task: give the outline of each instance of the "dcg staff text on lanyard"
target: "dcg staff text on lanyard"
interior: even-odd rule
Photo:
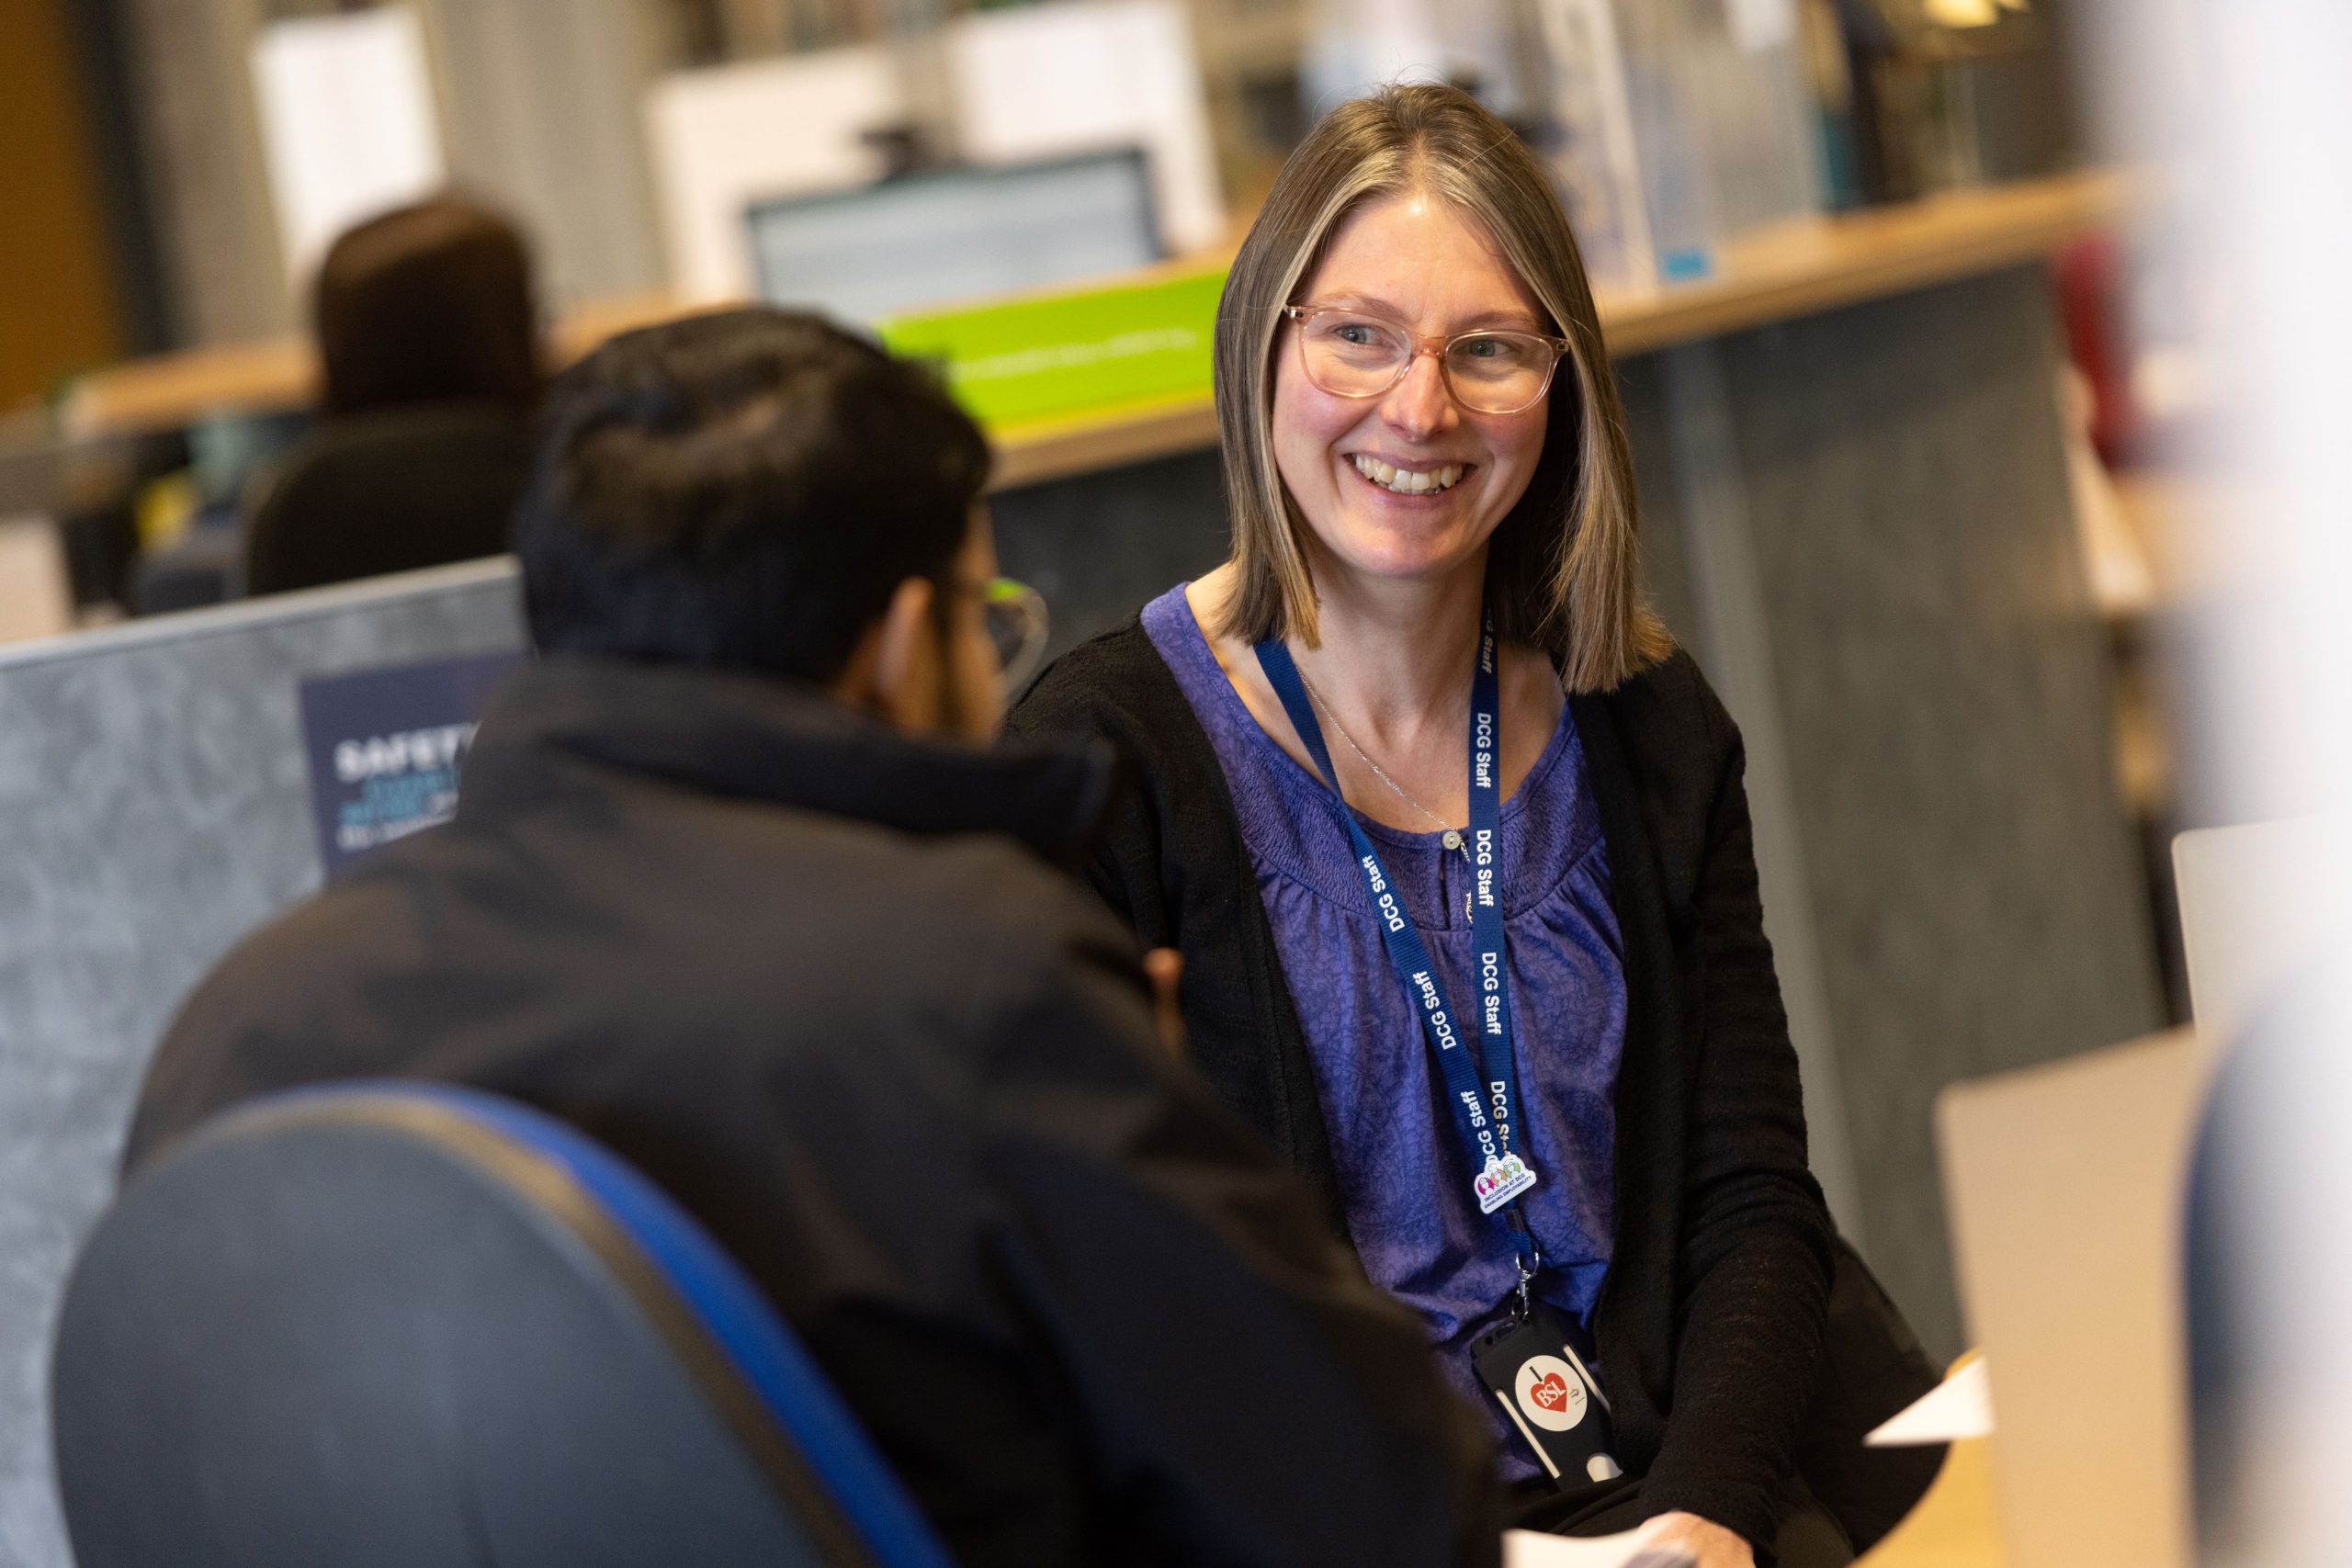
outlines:
[[[1523,1316],[1538,1255],[1517,1201],[1539,1179],[1513,1136],[1519,1109],[1511,1014],[1505,981],[1505,923],[1498,884],[1500,802],[1498,646],[1491,611],[1484,617],[1470,701],[1468,848],[1473,877],[1471,931],[1480,1003],[1476,1046],[1466,1049],[1420,933],[1400,906],[1379,853],[1344,801],[1334,767],[1302,678],[1286,647],[1276,637],[1256,645],[1257,660],[1340,807],[1393,967],[1418,1014],[1442,1076],[1477,1205],[1483,1214],[1505,1213],[1520,1259],[1520,1310]]]

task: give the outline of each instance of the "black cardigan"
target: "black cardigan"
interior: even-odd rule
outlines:
[[[1808,1167],[1798,1069],[1762,925],[1738,731],[1687,654],[1679,653],[1607,694],[1569,699],[1603,830],[1623,946],[1629,1010],[1618,1089],[1613,1258],[1592,1325],[1612,1403],[1621,1456],[1643,1482],[1645,1510],[1689,1509],[1762,1544],[1771,1541],[1815,1382],[1836,1244],[1831,1222]],[[1083,735],[1108,739],[1137,773],[1091,868],[1097,887],[1148,943],[1182,951],[1182,1007],[1194,1065],[1317,1188],[1345,1235],[1329,1139],[1306,1050],[1220,764],[1186,698],[1137,621],[1069,652],[1040,678],[1012,716],[1015,730],[1033,737]]]

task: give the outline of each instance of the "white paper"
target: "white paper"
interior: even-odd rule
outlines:
[[[1564,1537],[1521,1530],[1506,1531],[1502,1539],[1502,1568],[1624,1568],[1645,1551],[1645,1532],[1639,1529],[1603,1537],[1584,1538]],[[1690,1561],[1687,1555],[1666,1549],[1652,1560],[1665,1565]]]
[[[1949,1376],[1944,1382],[1871,1433],[1864,1441],[1871,1447],[1923,1446],[1988,1436],[1995,1427],[1987,1360],[1980,1357]]]

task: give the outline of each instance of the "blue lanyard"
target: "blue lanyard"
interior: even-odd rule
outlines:
[[[1533,1259],[1533,1246],[1515,1201],[1538,1180],[1513,1136],[1518,1107],[1511,1014],[1504,980],[1505,932],[1498,882],[1500,797],[1498,650],[1491,614],[1483,624],[1472,693],[1469,748],[1469,857],[1473,872],[1472,931],[1479,1005],[1474,1044],[1464,1047],[1461,1020],[1445,997],[1420,935],[1396,898],[1380,855],[1346,805],[1303,680],[1283,643],[1272,637],[1255,646],[1258,661],[1321,774],[1340,804],[1391,963],[1441,1068],[1479,1210],[1488,1215],[1509,1207],[1524,1281]]]

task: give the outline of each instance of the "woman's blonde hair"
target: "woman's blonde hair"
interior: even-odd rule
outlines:
[[[1288,634],[1313,647],[1317,639],[1317,600],[1296,530],[1303,525],[1277,470],[1271,436],[1272,376],[1284,305],[1319,263],[1330,235],[1348,215],[1371,200],[1418,190],[1435,196],[1480,226],[1551,319],[1547,329],[1572,344],[1554,381],[1544,446],[1525,494],[1498,525],[1489,544],[1488,588],[1501,635],[1537,646],[1554,659],[1570,692],[1607,691],[1670,650],[1669,636],[1641,601],[1637,582],[1636,508],[1631,455],[1589,284],[1576,241],[1542,166],[1510,130],[1466,94],[1449,86],[1400,84],[1343,105],[1324,118],[1283,165],[1232,267],[1221,298],[1215,348],[1215,384],[1238,582],[1216,630],[1249,641]]]

